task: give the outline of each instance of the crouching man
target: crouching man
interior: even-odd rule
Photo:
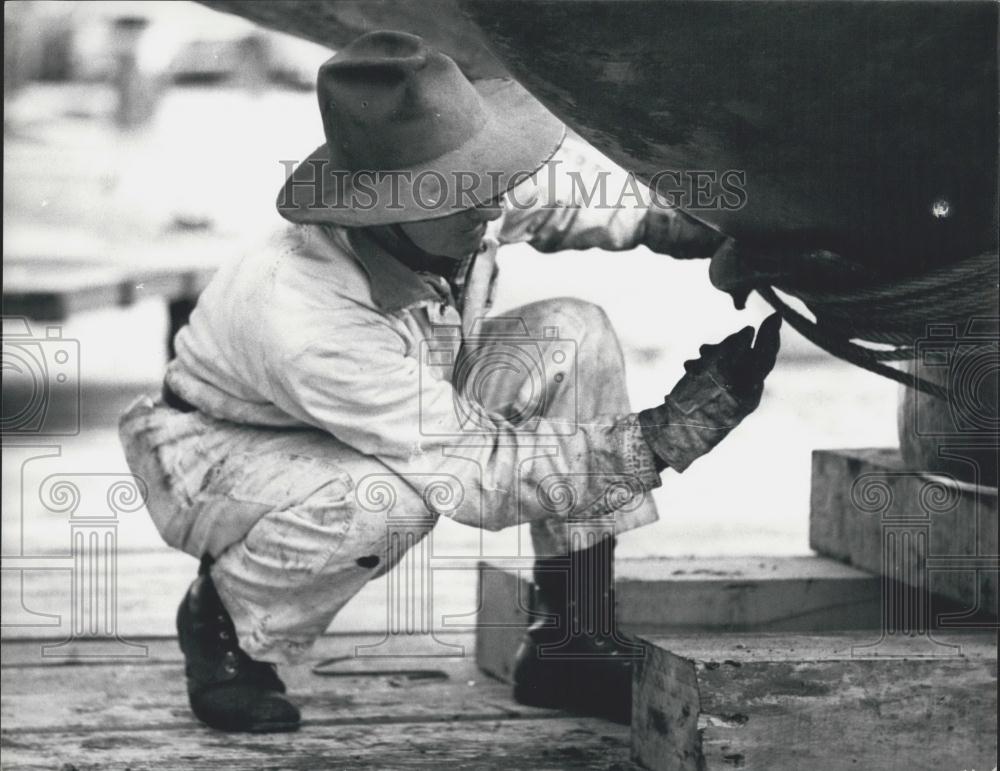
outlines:
[[[326,142],[291,175],[279,197],[279,212],[293,224],[271,248],[220,269],[179,335],[161,396],[139,398],[121,419],[120,433],[130,467],[149,485],[148,509],[166,543],[202,559],[202,569],[180,605],[177,620],[192,710],[206,724],[233,732],[294,730],[301,721],[274,664],[303,656],[345,603],[369,581],[391,569],[403,552],[387,524],[387,514],[432,522],[441,515],[491,531],[528,522],[536,557],[536,599],[557,621],[529,628],[514,673],[517,700],[628,721],[632,661],[608,624],[579,624],[583,610],[613,620],[613,536],[657,519],[649,492],[666,466],[681,471],[711,448],[756,407],[778,349],[778,323],[765,322],[754,346],[750,327],[703,351],[662,405],[634,414],[627,401],[621,349],[603,311],[580,300],[558,299],[531,304],[500,318],[487,318],[498,244],[527,241],[542,251],[591,247],[620,250],[642,245],[676,257],[710,256],[723,239],[678,211],[649,208],[606,210],[540,205],[510,204],[508,186],[543,167],[563,141],[563,126],[511,80],[469,82],[451,60],[411,35],[379,31],[357,39],[320,68],[318,94]],[[415,181],[466,179],[458,202],[447,184],[428,195]],[[596,537],[570,538],[571,524],[594,522]],[[541,645],[568,655],[539,656]]]

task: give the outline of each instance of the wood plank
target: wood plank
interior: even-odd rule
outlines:
[[[123,266],[80,259],[53,259],[41,261],[34,259],[4,255],[4,294],[33,293],[46,291],[58,293],[67,293],[82,289],[106,286],[115,286],[123,280],[127,273]]]
[[[805,636],[735,634],[648,639],[648,654],[637,670],[633,706],[632,743],[633,759],[652,770],[693,771],[739,768],[775,771],[821,768],[825,771],[864,769],[929,771],[947,768],[990,769],[996,764],[997,675],[996,634],[949,633],[938,636],[940,641],[957,647],[948,655],[923,657],[927,650],[920,640],[913,641],[914,658],[872,656],[871,634],[843,633]]]
[[[139,299],[152,296],[163,297],[169,300],[197,297],[215,270],[204,267],[139,263],[127,266],[114,262],[98,263],[88,260],[40,260],[4,256],[3,311],[9,315],[20,315],[39,320],[62,320],[74,313],[108,307],[131,305]]]
[[[812,631],[875,628],[880,622],[881,582],[873,575],[819,556],[793,557],[732,557],[617,560],[618,619],[625,632],[661,633],[670,630],[731,630]],[[529,618],[531,603],[530,570],[510,570],[500,563],[482,562],[480,572],[480,609],[476,645],[479,664],[484,671],[509,681],[514,655]]]
[[[121,284],[126,276],[120,268],[83,261],[64,260],[57,263],[47,262],[42,266],[33,261],[4,257],[3,299],[4,313],[8,315],[19,315],[38,320],[63,320],[74,312],[118,304]]]
[[[476,719],[553,715],[551,711],[522,707],[512,701],[509,687],[477,673],[472,656],[445,660],[413,657],[386,660],[354,658],[354,638],[341,638],[337,651],[349,659],[317,669],[329,673],[325,677],[313,672],[314,663],[279,668],[293,701],[301,708],[308,723],[327,725],[370,722]],[[66,730],[81,733],[114,730],[125,731],[194,728],[197,722],[188,710],[182,661],[134,664],[124,660],[115,666],[89,666],[63,667],[41,666],[3,668],[3,724],[20,735]],[[68,678],[73,682],[72,690],[64,691]]]
[[[115,659],[97,659],[78,657],[44,657],[39,654],[39,645],[51,642],[43,639],[4,640],[0,648],[3,654],[0,669],[37,668],[88,668],[117,667],[125,663],[159,666],[176,664],[184,661],[175,636],[134,637],[135,642],[147,647],[147,653],[139,661]],[[373,656],[353,655],[354,647],[378,642],[384,635],[380,632],[362,632],[329,633],[319,637],[308,660],[314,664],[329,662],[329,668],[344,668],[353,672],[356,668],[392,667],[392,662],[411,657],[426,658],[436,651],[436,645],[428,635],[412,635],[411,654],[401,657],[385,659]],[[437,638],[445,641],[451,646],[457,646],[457,653],[445,660],[462,660],[473,647],[473,634],[466,633],[438,633]]]
[[[151,758],[156,768],[274,770],[333,768],[372,769],[444,768],[459,769],[531,769],[541,771],[567,769],[635,769],[628,759],[628,729],[595,719],[564,718],[552,720],[483,719],[475,720],[373,723],[306,726],[295,734],[228,735],[201,727],[167,732],[157,730],[96,735],[59,731],[39,737],[3,737],[5,766],[26,771],[59,769],[76,771],[150,768]]]
[[[906,583],[951,598],[960,603],[963,612],[950,621],[956,626],[995,625],[998,607],[998,489],[961,482],[947,476],[907,468],[897,450],[864,449],[860,450],[816,450],[813,455],[810,525],[810,544],[817,552],[878,574],[885,574]],[[902,550],[895,554],[886,550],[896,543]]]
[[[303,710],[304,726],[297,735],[239,736],[212,731],[197,723],[188,710],[181,663],[174,640],[145,640],[151,656],[142,662],[53,664],[35,659],[29,641],[5,642],[0,707],[5,768],[58,768],[67,763],[78,769],[144,767],[151,757],[161,767],[304,768],[328,767],[401,768],[454,765],[460,768],[633,768],[628,759],[628,728],[593,719],[579,719],[554,711],[515,705],[506,686],[481,676],[471,655],[446,659],[417,655],[396,659],[369,659],[352,656],[355,646],[377,642],[377,634],[321,638],[314,658],[339,657],[320,668],[335,676],[314,675],[310,664],[280,668],[292,698]],[[471,635],[450,636],[449,641],[471,650]]]
[[[37,648],[69,637],[73,616],[71,573],[72,558],[67,548],[62,554],[22,557],[5,555],[3,563],[3,625],[0,635],[4,640],[38,638]],[[174,635],[177,604],[197,573],[197,561],[184,553],[164,548],[122,551],[117,554],[117,630],[126,639]],[[441,632],[468,631],[475,622],[477,573],[464,560],[436,559],[432,598],[435,612],[434,627]],[[388,581],[383,577],[366,585],[338,614],[329,629],[340,633],[377,632],[386,629],[387,609],[390,601]],[[455,621],[447,620],[445,616],[465,618],[465,627],[454,628]],[[156,575],[156,586],[152,588],[144,576]]]

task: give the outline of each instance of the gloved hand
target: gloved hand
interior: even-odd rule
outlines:
[[[669,255],[679,259],[708,258],[712,256],[726,239],[721,233],[682,210],[660,206],[649,206],[643,221],[643,231],[640,242],[655,252]]]
[[[749,326],[727,337],[718,344],[701,346],[698,359],[685,362],[686,375],[679,381],[661,406],[637,413],[644,439],[663,463],[679,472],[683,471],[695,460],[708,452],[759,405],[765,378],[774,366],[780,344],[781,316],[773,314],[762,323],[754,346],[754,328]]]

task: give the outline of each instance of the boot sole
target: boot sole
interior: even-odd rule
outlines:
[[[213,730],[226,733],[251,733],[255,734],[274,733],[285,733],[298,731],[301,727],[301,722],[273,723],[259,723],[246,726],[218,725],[214,725],[203,720],[196,715],[195,718],[204,726]]]

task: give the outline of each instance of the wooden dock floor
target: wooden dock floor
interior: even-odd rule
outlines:
[[[515,704],[507,686],[484,675],[475,666],[471,634],[442,638],[465,649],[462,656],[446,658],[415,655],[404,658],[356,657],[355,646],[379,642],[379,635],[329,635],[320,640],[310,663],[280,670],[304,716],[304,725],[298,733],[261,735],[219,733],[198,723],[188,711],[180,652],[173,638],[135,639],[148,647],[147,656],[138,659],[76,660],[42,658],[38,640],[6,640],[3,645],[0,743],[3,769],[42,769],[66,771],[93,769],[376,769],[440,768],[463,769],[637,769],[629,760],[628,727]],[[313,670],[321,660],[340,659],[317,669],[331,673],[324,677]]]

